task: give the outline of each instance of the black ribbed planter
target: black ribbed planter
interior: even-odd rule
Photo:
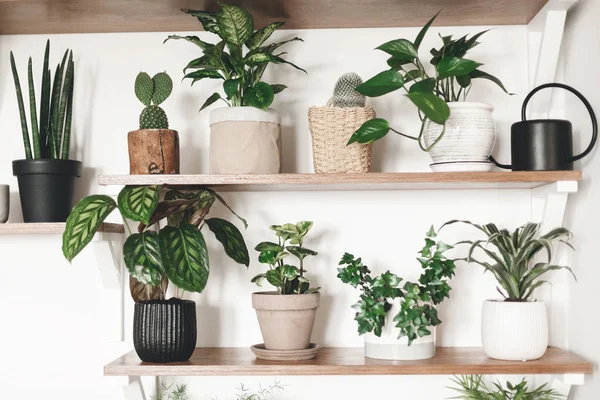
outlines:
[[[33,160],[13,160],[13,175],[17,177],[24,222],[65,222],[72,209],[75,179],[81,175],[82,169],[82,162],[73,160],[37,159]]]
[[[135,303],[133,334],[135,351],[143,362],[164,363],[185,361],[190,358],[194,351],[197,337],[196,314],[195,301],[173,299],[161,301],[155,300]]]

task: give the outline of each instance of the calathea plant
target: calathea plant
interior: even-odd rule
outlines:
[[[165,72],[158,73],[151,78],[146,72],[140,72],[136,78],[135,83],[135,92],[136,96],[145,106],[139,118],[140,129],[168,129],[169,125],[167,116],[165,112],[159,105],[165,101],[171,94],[173,87],[173,82],[169,75]]]
[[[319,292],[320,288],[310,288],[310,282],[305,276],[304,259],[309,256],[316,256],[317,252],[304,247],[304,238],[313,226],[312,221],[302,221],[295,224],[288,223],[283,225],[274,225],[269,228],[275,232],[278,239],[277,243],[273,242],[261,242],[254,249],[260,253],[258,259],[260,263],[266,264],[270,267],[267,272],[256,275],[251,281],[260,287],[265,279],[273,286],[276,287],[279,293],[284,295],[293,294],[307,294]],[[295,256],[298,260],[298,266],[290,265],[284,260],[290,255]]]
[[[447,103],[466,99],[475,79],[487,79],[497,84],[503,90],[508,93],[501,81],[495,77],[481,70],[481,63],[465,58],[468,52],[479,44],[478,40],[486,31],[480,32],[470,37],[466,35],[456,40],[449,36],[441,37],[443,44],[439,49],[432,49],[430,62],[435,69],[435,75],[429,74],[419,56],[418,51],[427,32],[437,16],[437,14],[422,28],[413,42],[407,39],[395,39],[376,48],[390,55],[387,62],[389,68],[373,77],[355,89],[368,97],[378,97],[402,89],[410,101],[417,107],[422,124],[420,134],[416,136],[407,135],[391,128],[387,120],[379,118],[365,122],[352,136],[348,143],[371,143],[382,138],[391,130],[400,135],[417,141],[422,150],[428,151],[443,138],[444,132],[427,148],[422,140],[426,120],[444,126],[450,115],[450,109]]]
[[[283,84],[270,84],[260,81],[269,63],[280,64],[288,64],[302,71],[306,71],[283,58],[286,53],[275,53],[281,46],[289,42],[303,40],[297,37],[285,41],[264,45],[270,36],[286,22],[275,22],[255,31],[253,17],[243,8],[219,2],[220,8],[219,12],[212,12],[196,10],[182,10],[197,18],[201,23],[205,31],[215,34],[221,39],[216,45],[205,42],[196,36],[185,36],[171,35],[165,41],[172,39],[183,39],[195,44],[204,54],[189,62],[184,69],[185,78],[192,80],[192,84],[204,79],[218,79],[223,81],[224,99],[218,92],[211,95],[201,108],[201,110],[221,99],[231,106],[250,106],[266,110],[274,100],[274,95],[287,88]]]
[[[430,328],[438,325],[442,322],[439,318],[435,306],[441,303],[444,299],[449,297],[450,287],[447,281],[454,276],[455,266],[454,260],[448,258],[443,254],[453,247],[435,239],[437,235],[433,227],[426,233],[425,246],[419,252],[418,262],[422,265],[423,271],[417,283],[407,281],[402,285],[402,278],[388,271],[378,276],[373,277],[369,268],[363,264],[361,258],[357,258],[346,252],[339,263],[345,267],[338,268],[338,278],[343,282],[360,289],[361,293],[359,300],[352,308],[356,309],[355,319],[358,323],[358,331],[360,335],[371,332],[377,336],[381,336],[387,313],[391,310],[393,302],[400,302],[400,311],[393,318],[395,325],[399,330],[398,338],[407,337],[409,346],[415,339],[432,334]]]
[[[224,205],[246,225],[246,221],[233,212],[220,195],[209,189],[201,189],[190,191],[168,190],[163,201],[158,201],[163,186],[149,185],[151,186],[126,186],[120,193],[116,203],[111,197],[104,195],[94,195],[86,197],[75,206],[68,219],[63,238],[62,248],[65,258],[70,261],[86,247],[102,223],[114,209],[118,208],[123,217],[139,222],[138,232],[129,235],[123,247],[123,255],[128,271],[135,281],[131,289],[134,300],[139,301],[145,300],[164,299],[168,280],[179,288],[187,291],[202,292],[206,286],[209,274],[209,256],[202,229],[205,225],[214,233],[216,238],[223,246],[226,254],[237,263],[249,266],[248,251],[241,233],[232,223],[220,218],[206,218],[216,199]],[[167,224],[157,233],[151,229],[163,219],[167,219]],[[131,232],[125,220],[127,228]]]

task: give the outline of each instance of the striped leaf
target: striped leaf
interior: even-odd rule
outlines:
[[[127,186],[120,191],[118,198],[118,205],[122,215],[127,218],[147,224],[149,223],[158,203],[161,187],[157,185],[150,186]]]
[[[202,293],[207,283],[209,274],[209,263],[208,252],[204,238],[202,234],[197,228],[190,224],[185,223],[178,227],[167,226],[162,229],[159,236],[162,262],[166,273],[171,282],[183,290]]]
[[[138,281],[144,284],[148,284],[157,286],[161,284],[162,277],[164,273],[160,254],[159,237],[157,233],[152,231],[148,231],[141,233],[133,234],[127,238],[123,247],[123,255],[127,268],[132,276]]]
[[[250,262],[249,257],[248,250],[242,235],[235,225],[226,220],[218,218],[212,218],[205,221],[211,231],[214,233],[218,241],[221,242],[227,255],[233,260],[248,267]]]
[[[241,47],[250,38],[253,33],[254,27],[253,17],[244,9],[236,6],[220,3],[221,9],[216,16],[216,20],[219,32],[219,36],[223,39],[230,45]]]
[[[117,206],[116,202],[110,197],[105,195],[92,195],[81,200],[73,209],[67,220],[65,231],[62,240],[62,250],[65,257],[68,261],[72,261],[75,256],[90,242],[102,223],[106,218]]]

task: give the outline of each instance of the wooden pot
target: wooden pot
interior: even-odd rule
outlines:
[[[177,131],[168,129],[140,129],[128,133],[128,144],[130,167],[130,174],[179,174],[180,170],[179,139]]]

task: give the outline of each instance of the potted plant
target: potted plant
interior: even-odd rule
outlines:
[[[150,77],[146,72],[140,72],[136,78],[134,88],[136,96],[145,106],[139,118],[139,129],[128,133],[128,145],[130,165],[130,174],[178,174],[180,169],[179,142],[178,131],[169,129],[169,122],[166,113],[159,105],[169,97],[172,91],[173,83],[170,77],[165,71]]]
[[[308,349],[310,345],[310,340],[320,298],[319,287],[311,289],[309,279],[305,276],[304,261],[307,256],[317,256],[317,252],[304,247],[304,239],[314,224],[310,221],[302,221],[295,224],[274,225],[270,227],[278,238],[277,242],[261,242],[254,249],[260,253],[258,259],[260,263],[268,265],[268,271],[255,276],[251,281],[261,287],[264,279],[278,290],[276,291],[257,292],[252,294],[252,304],[256,311],[264,342],[264,347],[268,350],[277,350],[288,351]],[[298,266],[288,264],[285,260],[290,254],[298,259]]]
[[[204,79],[215,79],[222,80],[225,97],[216,92],[207,99],[200,111],[219,100],[224,101],[230,108],[217,108],[210,113],[210,132],[209,165],[210,173],[219,174],[268,174],[280,172],[281,142],[280,114],[268,107],[272,104],[275,95],[286,89],[286,85],[265,83],[261,79],[269,63],[280,64],[285,63],[305,72],[307,72],[283,58],[284,53],[275,53],[281,46],[292,41],[302,41],[297,37],[277,43],[264,44],[276,30],[283,26],[285,22],[275,22],[255,31],[253,18],[245,9],[219,2],[220,8],[218,12],[191,10],[182,10],[200,20],[205,31],[215,34],[220,38],[216,45],[205,42],[195,36],[184,36],[171,35],[167,39],[184,39],[194,44],[203,52],[202,56],[189,62],[184,71],[193,70],[184,75],[193,84]]]
[[[13,161],[13,175],[17,177],[24,222],[65,222],[72,206],[75,180],[82,173],[82,162],[69,159],[70,153],[73,100],[74,72],[75,66],[72,52],[68,49],[56,69],[52,80],[49,64],[50,42],[46,42],[42,79],[39,114],[36,105],[36,94],[34,85],[32,59],[29,57],[28,70],[29,104],[30,112],[29,117],[30,135],[20,82],[13,53],[10,53],[11,67],[16,90],[24,146],[26,159]]]
[[[436,14],[421,30],[414,41],[403,39],[396,39],[383,44],[376,48],[392,56],[386,61],[389,68],[357,87],[357,91],[369,97],[378,97],[401,89],[405,91],[408,98],[417,108],[422,124],[419,136],[408,135],[392,128],[385,119],[378,118],[366,122],[353,134],[348,143],[371,143],[382,138],[391,130],[400,135],[417,141],[421,149],[429,153],[433,161],[432,168],[436,170],[479,170],[492,168],[488,160],[495,143],[496,136],[492,105],[481,103],[465,102],[475,79],[485,79],[494,82],[503,90],[508,93],[501,81],[480,69],[481,63],[465,58],[468,52],[479,44],[478,40],[486,31],[480,32],[471,37],[465,36],[455,40],[450,36],[442,37],[442,46],[438,49],[431,49],[432,58],[430,62],[435,69],[435,75],[430,75],[419,57],[418,52],[423,39],[437,16]]]
[[[564,269],[573,272],[568,266],[560,266],[552,264],[552,252],[555,244],[563,243],[569,246],[570,232],[564,228],[556,228],[543,235],[539,235],[540,225],[536,223],[528,223],[511,232],[505,229],[498,229],[496,224],[478,225],[468,221],[453,220],[445,224],[464,223],[472,226],[487,235],[487,240],[482,239],[462,242],[471,245],[466,261],[477,264],[493,274],[499,285],[498,292],[503,296],[503,300],[486,300],[483,305],[481,330],[483,347],[488,357],[503,360],[523,361],[537,359],[544,355],[548,346],[548,320],[546,306],[542,301],[532,300],[535,289],[548,282],[540,279],[548,272]],[[492,262],[484,262],[472,257],[475,250],[481,250]]]
[[[148,362],[166,362],[185,361],[192,355],[196,342],[196,314],[194,302],[177,298],[180,291],[176,289],[176,298],[167,300],[167,287],[170,280],[180,290],[201,293],[207,284],[209,273],[209,259],[208,250],[201,230],[205,225],[214,233],[217,240],[222,243],[225,253],[236,262],[248,266],[249,256],[242,234],[232,223],[220,218],[205,218],[217,199],[234,213],[217,193],[209,189],[189,191],[169,190],[162,201],[158,201],[162,186],[126,186],[119,194],[117,202],[107,195],[94,195],[86,197],[75,206],[68,219],[62,242],[62,248],[65,258],[70,261],[90,242],[101,224],[114,209],[118,208],[123,217],[140,223],[136,233],[132,233],[125,219],[125,224],[130,234],[123,246],[123,257],[130,276],[130,291],[135,302],[134,319],[134,345],[139,358]],[[163,218],[169,223],[157,232],[152,229]],[[245,220],[238,217],[246,226]]]
[[[432,226],[425,237],[425,245],[421,250],[417,259],[424,270],[417,283],[408,281],[401,286],[402,278],[388,271],[376,277],[372,276],[369,268],[351,254],[345,253],[339,264],[345,266],[338,269],[338,277],[341,281],[361,290],[360,300],[351,307],[357,310],[355,317],[360,335],[365,335],[365,356],[371,358],[397,360],[414,360],[435,357],[435,327],[442,322],[438,317],[436,306],[449,296],[450,288],[448,281],[454,276],[455,266],[454,260],[448,258],[443,254],[453,247],[436,240],[436,233]]]
[[[499,382],[494,383],[492,388],[488,387],[483,380],[482,375],[467,375],[465,376],[456,377],[451,381],[458,386],[449,388],[459,393],[457,397],[453,397],[453,399],[473,400],[519,400],[523,399],[532,400],[561,400],[567,398],[555,390],[548,387],[548,384],[544,384],[533,390],[529,390],[527,381],[524,377],[519,384],[513,384],[507,380],[505,387]]]
[[[408,282],[401,286],[402,279],[389,271],[375,277],[371,276],[371,271],[361,260],[346,252],[339,263],[345,267],[338,268],[338,277],[341,281],[359,289],[361,293],[359,301],[351,307],[357,310],[354,318],[358,324],[358,333],[365,336],[365,357],[393,360],[419,360],[435,357],[435,327],[441,323],[435,307],[450,296],[450,286],[448,282],[454,275],[455,265],[453,260],[447,258],[444,253],[453,248],[441,241],[436,241],[436,233],[432,226],[427,233],[424,246],[419,253],[417,260],[424,270],[417,283]]]

